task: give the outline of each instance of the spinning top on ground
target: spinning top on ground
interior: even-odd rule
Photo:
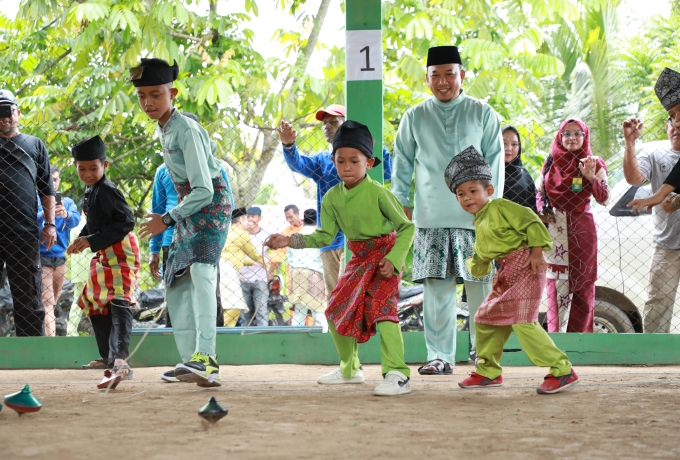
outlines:
[[[6,406],[16,411],[20,415],[26,413],[37,412],[41,409],[42,405],[41,401],[34,397],[28,384],[20,391],[12,394],[4,396],[4,401]]]
[[[216,400],[215,397],[211,397],[208,403],[204,406],[198,411],[199,416],[211,423],[215,423],[228,414],[228,410],[220,405]]]

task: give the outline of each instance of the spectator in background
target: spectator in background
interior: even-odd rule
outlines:
[[[282,120],[278,131],[283,147],[284,160],[292,171],[314,180],[317,185],[317,225],[322,228],[323,224],[320,220],[321,206],[322,200],[328,190],[341,182],[329,149],[316,154],[307,156],[300,154],[295,143],[297,134],[290,124]],[[324,280],[326,287],[326,293],[328,297],[336,285],[340,274],[344,273],[345,265],[344,242],[344,235],[340,230],[329,246],[321,249],[321,258],[324,270]],[[317,111],[316,118],[321,124],[325,140],[330,144],[337,130],[345,121],[346,110],[344,106],[333,104],[324,109]],[[383,146],[383,155],[384,181],[391,180],[392,168],[392,161],[388,150]]]
[[[77,294],[81,292],[87,281],[89,273],[91,254],[86,252],[82,252],[77,254],[72,254],[69,258],[69,267],[70,271],[69,278],[74,286],[74,297],[69,314],[67,325],[67,336],[75,337],[79,336],[78,330],[82,317],[82,309],[78,307],[78,301],[79,297]],[[75,240],[85,226],[87,221],[87,217],[84,206],[84,199],[80,199],[79,208],[84,212],[77,227],[71,229],[71,240]],[[106,365],[103,359],[99,359],[81,367],[85,368],[102,368]]]
[[[268,282],[269,276],[264,264],[268,260],[263,260],[260,262],[256,262],[251,265],[243,266],[240,271],[241,285],[244,298],[248,309],[243,312],[242,318],[245,326],[268,326],[268,320],[269,314],[267,305],[267,301],[269,296],[268,287]],[[257,207],[251,207],[247,209],[247,229],[253,245],[257,251],[262,251],[264,241],[268,238],[270,234],[259,226],[262,216],[261,208]]]
[[[288,248],[288,259],[292,274],[291,281],[291,292],[289,298],[294,310],[292,326],[321,326],[324,332],[328,332],[328,324],[324,313],[327,305],[325,287],[323,280],[323,269],[320,257],[320,250],[316,248],[309,248],[294,250]],[[304,227],[299,233],[306,235],[312,234],[317,229],[317,212],[313,209],[304,210]]]
[[[289,264],[286,263],[288,255],[288,251],[284,248],[270,251],[271,257],[271,273],[280,277],[283,287],[280,294],[287,295],[292,292],[290,288],[291,282],[291,276]],[[299,208],[294,204],[289,204],[284,209],[284,214],[289,225],[281,231],[281,234],[288,236],[301,231],[304,227]]]
[[[547,294],[548,304],[547,319],[549,332],[593,332],[595,285],[597,278],[597,232],[590,204],[593,198],[603,206],[609,202],[610,195],[607,183],[607,169],[603,160],[591,154],[589,129],[583,121],[576,119],[568,119],[562,123],[554,140],[538,181],[540,216],[545,223],[554,242],[552,249],[544,253],[548,265],[547,278]]]
[[[42,336],[44,331],[44,308],[41,295],[40,242],[44,244],[47,250],[56,243],[56,224],[54,220],[55,204],[55,192],[53,187],[47,150],[43,142],[36,137],[20,133],[18,127],[20,112],[14,95],[9,90],[0,90],[0,154],[0,268],[6,263],[14,310],[14,316],[17,336]],[[37,219],[38,207],[36,188],[44,211],[45,220],[41,235]]]
[[[648,146],[636,157],[635,143],[642,133],[643,125],[640,119],[632,118],[623,122],[623,131],[625,142],[623,164],[625,180],[631,185],[638,186],[649,180],[653,193],[658,193],[674,167],[680,159],[680,73],[665,67],[655,84],[655,94],[669,115],[666,123],[667,141],[659,141]],[[648,297],[644,307],[644,331],[650,333],[668,333],[670,330],[678,285],[680,281],[680,216],[666,200],[663,204],[652,208],[654,253],[652,257],[648,290]],[[677,201],[672,197],[671,202]]]
[[[534,181],[527,170],[523,165],[521,157],[522,148],[518,130],[513,126],[507,126],[502,129],[503,142],[505,157],[505,185],[503,194],[503,198],[507,199],[523,206],[528,207],[537,213],[536,197],[537,193]]]
[[[55,219],[57,234],[56,242],[49,250],[43,242],[40,247],[40,255],[42,270],[42,299],[45,310],[45,336],[56,336],[56,323],[55,308],[59,299],[65,279],[66,267],[66,256],[65,252],[69,244],[71,229],[77,227],[81,219],[80,214],[73,200],[67,197],[63,197],[58,192],[56,196]],[[51,166],[50,171],[55,191],[60,187],[60,170],[55,166]],[[38,207],[38,220],[41,230],[45,227],[45,218],[43,209],[39,202]]]
[[[239,273],[244,266],[249,266],[255,263],[264,264],[260,251],[254,246],[248,231],[248,221],[245,208],[237,208],[232,213],[232,220],[225,246],[221,253],[220,268],[222,274],[221,295],[225,302],[224,319],[225,326],[232,327],[236,325],[242,311],[247,311],[248,307],[244,300],[244,295],[239,278]]]

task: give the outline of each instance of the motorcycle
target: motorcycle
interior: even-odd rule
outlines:
[[[417,331],[424,331],[423,308],[423,301],[424,295],[422,283],[409,286],[402,284],[400,287],[400,295],[397,307],[397,311],[399,322],[402,332]],[[469,330],[469,315],[467,307],[467,299],[463,295],[458,303],[457,316],[457,331],[465,331]]]

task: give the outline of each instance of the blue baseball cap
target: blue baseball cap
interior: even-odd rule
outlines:
[[[249,215],[261,215],[262,213],[261,208],[257,207],[251,207],[247,209],[246,213]]]

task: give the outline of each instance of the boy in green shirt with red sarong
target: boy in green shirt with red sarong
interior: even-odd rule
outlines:
[[[277,234],[271,236],[266,245],[274,249],[289,246],[294,249],[321,248],[329,245],[339,230],[344,232],[353,255],[331,295],[326,314],[334,341],[340,357],[340,368],[319,378],[319,384],[343,384],[362,383],[364,378],[358,357],[358,343],[366,342],[379,329],[381,336],[382,373],[385,379],[373,390],[376,395],[397,395],[410,393],[410,371],[404,361],[403,341],[397,315],[400,275],[416,229],[403,212],[403,207],[392,193],[366,175],[366,170],[380,162],[373,155],[373,138],[365,125],[348,119],[334,135],[332,155],[339,175],[343,182],[331,188],[323,198],[321,209],[323,226],[310,235],[295,234],[288,236]]]

